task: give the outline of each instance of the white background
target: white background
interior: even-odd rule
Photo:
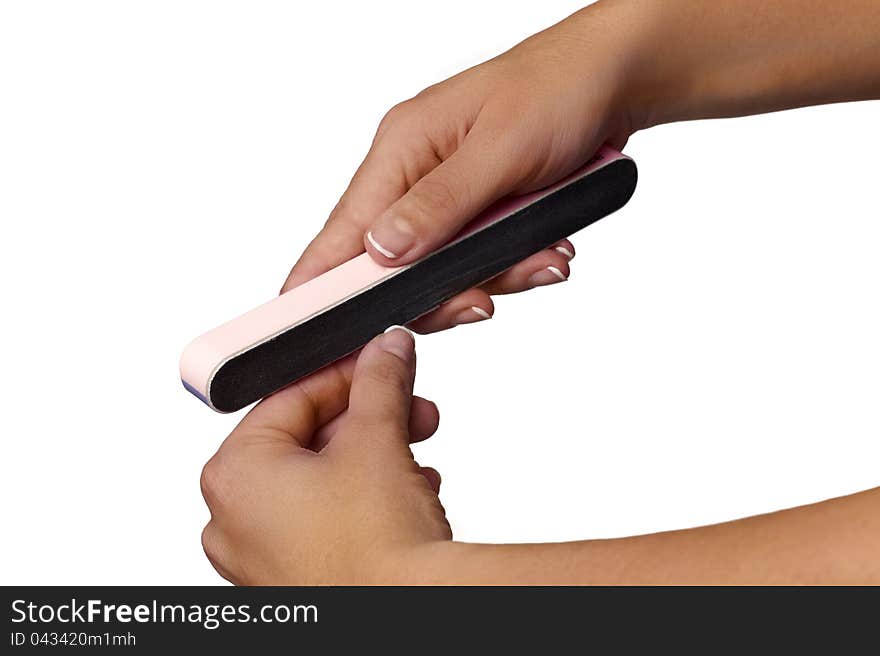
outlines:
[[[197,485],[201,467],[239,417],[214,414],[180,387],[178,353],[193,336],[271,297],[342,191],[387,107],[464,68],[483,60],[577,9],[579,2],[211,2],[4,2],[0,8],[0,220],[2,227],[3,326],[0,583],[220,583],[201,551],[199,534],[208,516]],[[719,521],[828,498],[880,484],[880,380],[878,102],[800,110],[761,117],[663,126],[635,136],[626,149],[640,164],[640,186],[628,207],[574,237],[578,252],[570,282],[498,301],[495,320],[419,339],[419,392],[439,402],[442,429],[415,454],[444,475],[441,497],[458,540],[541,541],[624,535]]]

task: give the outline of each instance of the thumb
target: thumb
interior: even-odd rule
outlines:
[[[409,263],[443,245],[479,212],[499,198],[511,192],[519,184],[517,159],[507,155],[503,146],[505,139],[490,128],[479,129],[475,127],[453,154],[417,182],[398,200],[379,216],[364,236],[364,247],[380,265],[391,266]]]
[[[349,426],[355,426],[361,435],[356,436],[358,440],[368,439],[373,447],[377,441],[397,443],[405,447],[409,444],[409,422],[415,373],[415,343],[413,335],[403,327],[393,326],[370,342],[362,351],[355,366],[351,386],[348,413]]]

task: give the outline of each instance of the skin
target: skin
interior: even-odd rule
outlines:
[[[415,367],[414,339],[399,327],[373,340],[357,357],[344,360],[262,401],[243,420],[203,469],[202,491],[213,516],[203,532],[203,546],[219,574],[236,584],[424,584],[641,583],[880,583],[880,488],[810,506],[708,527],[620,539],[548,544],[485,545],[454,542],[439,499],[440,475],[415,463],[409,443],[431,436],[439,420],[433,405],[412,395]]]
[[[634,132],[665,122],[752,114],[815,104],[880,98],[880,5],[874,0],[842,0],[832,3],[807,0],[736,0],[718,4],[679,0],[602,0],[491,60],[433,86],[393,108],[382,121],[367,155],[327,222],[292,269],[283,292],[365,251],[385,266],[411,262],[444,243],[479,211],[500,197],[546,186],[585,162],[604,141],[620,149]],[[414,462],[408,443],[429,437],[438,425],[436,406],[411,394],[415,362],[412,338],[395,329],[371,342],[361,353],[329,367],[261,402],[247,415],[204,469],[201,485],[213,517],[203,533],[204,550],[218,571],[231,582],[252,584],[373,583],[880,583],[880,488],[817,504],[714,526],[622,539],[551,544],[485,545],[454,543],[438,497],[439,474]],[[491,296],[552,284],[568,277],[574,248],[568,240],[525,260],[483,286],[465,292],[413,324],[414,330],[429,332],[484,319],[494,312]]]

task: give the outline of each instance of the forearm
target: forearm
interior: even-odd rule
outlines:
[[[840,0],[833,2],[801,0],[736,0],[725,2],[701,2],[694,0],[603,0],[570,17],[555,29],[572,34],[580,30],[588,41],[607,40],[620,55],[625,77],[625,105],[630,112],[633,130],[673,121],[746,115],[817,104],[880,98],[880,4],[875,0]],[[596,35],[598,25],[608,36]]]
[[[880,583],[880,487],[858,494],[783,511],[705,527],[626,538],[550,544],[494,545],[439,543],[420,551],[418,558],[407,562],[397,573],[402,580],[446,584],[703,584],[707,583],[738,584]]]

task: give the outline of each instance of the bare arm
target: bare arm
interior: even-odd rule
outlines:
[[[485,206],[505,195],[525,192],[552,183],[590,158],[603,142],[621,148],[634,132],[662,123],[700,118],[743,115],[814,104],[880,97],[880,4],[875,0],[731,0],[719,3],[694,0],[601,0],[490,60],[432,86],[390,110],[381,123],[367,155],[324,226],[294,266],[282,290],[287,290],[365,251],[383,266],[413,262],[445,242]],[[565,240],[521,262],[488,283],[459,295],[412,325],[419,332],[430,332],[489,318],[494,312],[491,296],[519,292],[560,282],[570,275],[575,249]]]
[[[618,584],[829,584],[880,584],[880,487],[861,493],[806,506],[706,527],[617,539],[547,544],[489,545],[450,543],[430,545],[422,555],[426,561],[402,572],[402,580],[441,583],[551,584],[555,583]]]
[[[662,1],[641,2],[650,18],[640,23],[644,31],[640,55],[634,58],[631,70],[635,88],[632,106],[642,113],[637,123],[640,128],[678,120],[740,116],[811,105],[880,98],[880,4],[873,0],[842,0],[834,3],[811,0],[737,0],[728,2]]]
[[[206,553],[220,573],[233,582],[249,584],[378,584],[693,583],[880,583],[880,488],[812,505],[707,527],[617,539],[545,544],[487,545],[454,542],[439,499],[440,477],[435,470],[417,465],[407,444],[430,437],[439,423],[434,405],[411,394],[416,365],[413,339],[401,330],[393,330],[370,343],[356,361],[349,357],[264,400],[250,411],[205,468],[201,484],[213,517],[202,535]]]
[[[286,290],[366,250],[381,264],[404,264],[431,251],[495,198],[549,184],[588,159],[603,141],[621,148],[633,132],[664,122],[750,114],[812,104],[880,98],[880,1],[734,0],[602,0],[493,59],[434,86],[394,109],[382,123],[366,158],[327,223],[290,274]],[[393,331],[365,349],[356,365],[351,357],[271,397],[250,412],[205,469],[202,484],[213,517],[203,535],[206,551],[220,573],[237,583],[880,583],[880,488],[808,506],[708,527],[619,539],[531,545],[478,545],[453,542],[438,495],[440,480],[436,471],[415,464],[407,443],[427,438],[437,427],[436,407],[411,396],[415,366],[414,345],[403,331]],[[532,289],[568,277],[574,247],[567,241],[531,257],[482,287],[468,291],[418,322],[420,331],[438,330],[492,315],[491,295]]]

